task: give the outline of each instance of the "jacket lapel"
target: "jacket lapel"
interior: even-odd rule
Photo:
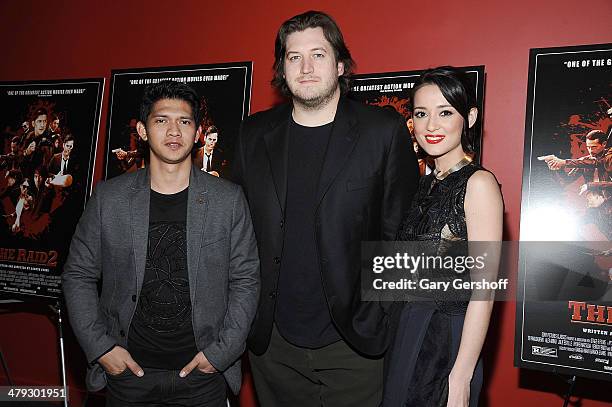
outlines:
[[[145,270],[148,240],[150,197],[150,183],[148,170],[139,170],[132,185],[132,189],[129,201],[129,207],[132,237],[132,243],[137,283],[137,294],[139,297],[144,276]]]
[[[345,98],[341,98],[339,102],[322,169],[320,174],[317,197],[317,202],[320,202],[349,157],[359,137],[356,126],[357,120],[348,102]]]
[[[194,304],[196,292],[200,250],[204,238],[203,233],[206,220],[208,205],[208,194],[206,180],[208,176],[194,166],[191,170],[188,197],[186,236],[186,240],[189,284],[190,288],[190,296],[192,304]]]
[[[264,139],[276,192],[280,207],[284,214],[285,210],[287,187],[288,133],[288,129],[291,110],[291,105],[287,105],[279,111],[278,121],[272,121],[270,131],[264,135]]]

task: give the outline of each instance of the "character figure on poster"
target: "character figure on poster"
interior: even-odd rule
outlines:
[[[116,148],[111,151],[119,162],[119,167],[123,173],[128,172],[133,172],[138,169],[145,168],[145,160],[147,147],[145,142],[140,138],[137,132],[136,126],[139,120],[133,117],[129,122],[124,133],[129,141],[127,151],[120,147]]]
[[[21,156],[20,151],[20,140],[19,136],[13,136],[10,143],[10,148],[9,152],[0,156],[0,170],[5,171],[18,170],[20,167]]]
[[[71,155],[75,145],[75,139],[70,133],[64,139],[62,144],[63,148],[62,152],[54,154],[48,166],[49,177],[47,179],[46,183],[62,188],[68,187],[72,185],[75,172],[76,173],[78,164],[71,157]]]
[[[195,150],[195,155],[194,160],[196,167],[210,174],[218,177],[225,173],[225,167],[227,167],[227,162],[224,158],[223,153],[219,148],[216,148],[219,139],[220,133],[216,126],[209,126],[204,133],[204,146]]]
[[[612,180],[612,153],[611,149],[607,147],[608,136],[601,130],[593,130],[585,135],[585,143],[588,155],[583,156],[576,159],[562,159],[552,155],[539,158],[545,161],[551,171],[567,170],[564,173],[568,178],[574,178],[582,177],[584,183],[580,186],[579,195],[587,194],[587,207],[599,207],[610,197],[607,190]]]
[[[558,181],[568,188],[572,188],[574,194],[584,199],[585,211],[576,211],[583,225],[594,224],[607,240],[612,240],[612,203],[611,199],[612,183],[612,148],[608,147],[609,136],[604,129],[592,129],[578,139],[580,144],[588,154],[573,158],[560,158],[553,154],[536,157],[540,161],[544,161],[550,170],[554,172]],[[592,128],[589,124],[583,123],[578,120],[573,120],[574,124]],[[574,185],[575,180],[580,180],[579,186]]]
[[[439,251],[450,241],[500,241],[502,236],[503,203],[498,183],[493,175],[472,161],[474,137],[473,129],[478,117],[475,97],[467,79],[459,70],[451,67],[441,67],[423,72],[413,88],[413,115],[415,136],[419,144],[435,161],[435,171],[421,179],[411,208],[403,220],[398,233],[398,240],[415,241],[430,241]],[[394,343],[388,352],[389,372],[385,386],[384,407],[415,406],[477,406],[483,378],[480,354],[488,327],[493,303],[489,301],[462,301],[436,293],[433,301],[407,303],[403,308]]]

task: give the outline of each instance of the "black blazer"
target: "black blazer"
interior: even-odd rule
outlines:
[[[62,154],[61,152],[53,155],[49,163],[48,168],[49,173],[55,175],[59,173],[61,169],[61,164]],[[68,163],[65,174],[69,174],[74,176],[77,169],[77,161],[74,154],[71,154],[69,158]]]
[[[220,149],[216,148],[213,153],[211,164],[211,171],[217,171],[222,178],[224,175],[224,171],[223,164],[224,158],[223,153]],[[204,146],[196,150],[193,157],[194,166],[201,170],[203,166],[204,160]]]
[[[394,239],[403,214],[408,208],[418,183],[418,169],[417,162],[405,121],[400,115],[341,97],[338,107],[319,182],[316,215],[316,241],[323,284],[332,319],[344,339],[360,352],[377,356],[385,351],[393,323],[391,303],[362,302],[360,290],[360,241]],[[249,348],[256,354],[262,354],[268,348],[274,317],[278,279],[283,250],[283,233],[287,183],[288,127],[291,117],[291,105],[284,105],[255,114],[244,121],[236,148],[234,177],[243,186],[250,207],[260,255],[262,285],[258,310],[248,341]]]

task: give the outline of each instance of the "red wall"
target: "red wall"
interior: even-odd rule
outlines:
[[[277,101],[269,85],[275,33],[282,21],[309,8],[324,10],[335,17],[342,29],[360,72],[407,70],[443,65],[485,65],[487,73],[483,155],[484,164],[495,173],[502,185],[506,206],[506,239],[518,240],[524,124],[529,48],[612,42],[612,0],[572,1],[568,0],[460,1],[310,1],[306,7],[287,1],[171,1],[93,2],[70,0],[53,2],[4,0],[0,4],[0,35],[4,50],[0,61],[0,80],[55,79],[86,77],[109,77],[111,68],[124,68],[209,63],[249,60],[255,61],[251,112],[266,109]],[[550,375],[519,371],[513,367],[514,304],[497,304],[485,353],[488,360],[487,381],[483,405],[494,406],[517,405],[561,405],[564,385]],[[54,329],[46,316],[31,313],[39,309],[11,307],[9,312],[0,314],[0,343],[14,378],[24,383],[58,383]],[[582,407],[604,406],[607,396],[602,383],[580,379],[576,392],[585,397]],[[82,389],[83,359],[73,338],[69,336],[67,347],[70,384]],[[103,119],[100,134],[96,180],[101,176],[105,126]],[[242,391],[242,406],[252,406],[250,391]],[[107,82],[103,118],[106,114]]]

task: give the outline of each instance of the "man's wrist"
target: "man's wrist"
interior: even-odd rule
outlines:
[[[92,367],[93,366],[98,363],[99,359],[101,358],[108,353],[114,349],[117,345],[118,344],[113,344],[109,349],[104,352],[99,356],[94,359],[91,363]]]

